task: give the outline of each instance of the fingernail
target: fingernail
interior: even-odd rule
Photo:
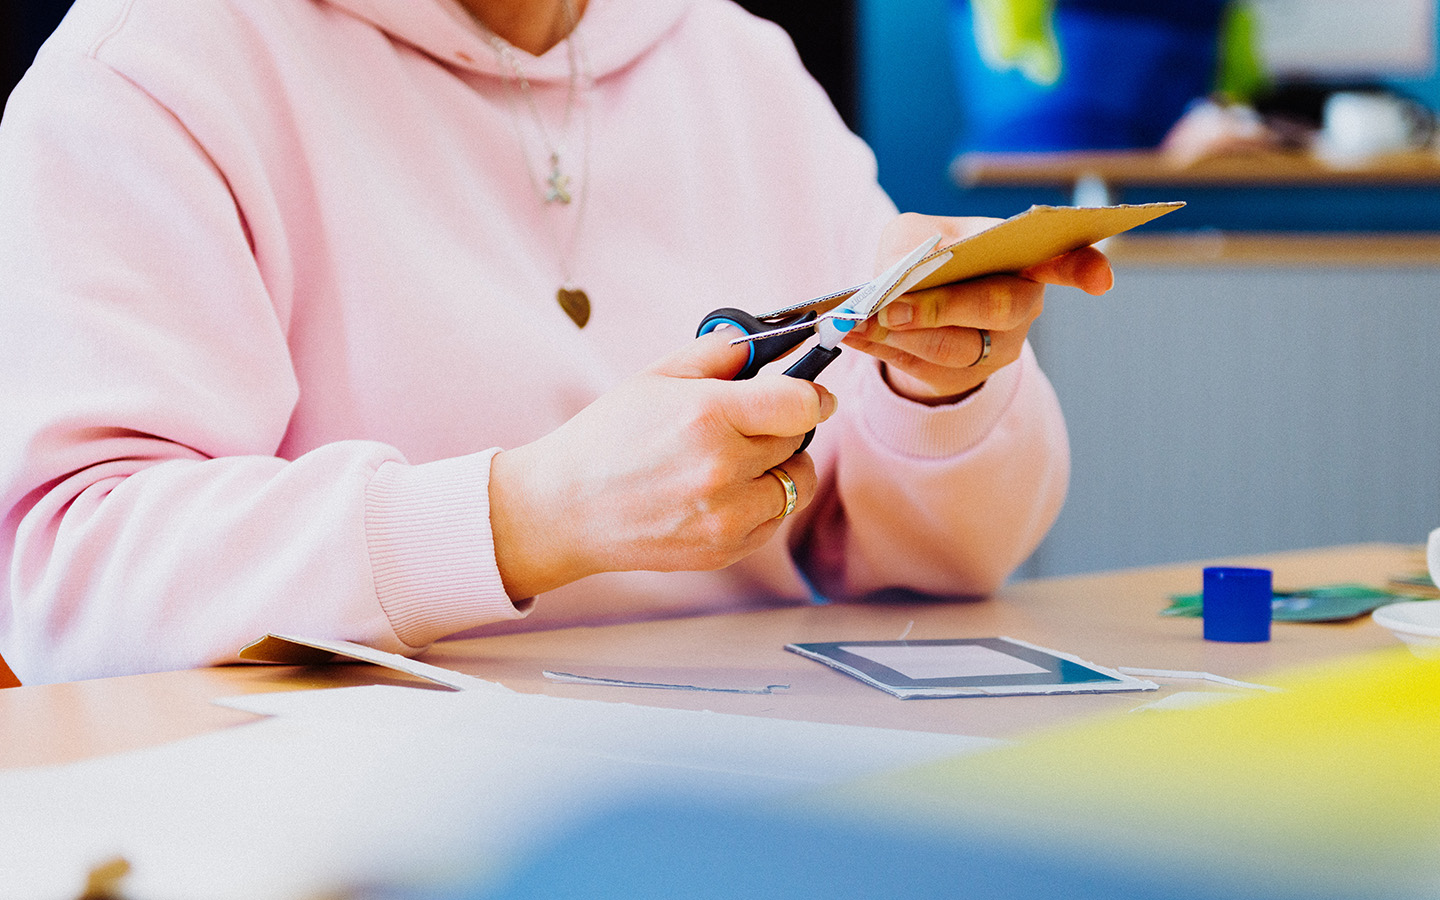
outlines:
[[[880,313],[879,319],[884,326],[891,328],[908,324],[912,321],[914,313],[912,308],[908,303],[894,302],[884,308]]]
[[[821,422],[826,421],[833,415],[837,408],[838,404],[836,396],[832,393],[827,391],[822,394],[820,399],[821,413]]]

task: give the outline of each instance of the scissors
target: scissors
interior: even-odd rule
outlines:
[[[728,324],[742,332],[731,344],[749,344],[749,358],[733,380],[753,378],[764,366],[785,355],[814,334],[819,338],[816,345],[783,372],[788,376],[812,381],[841,354],[840,344],[848,333],[949,261],[953,254],[947,250],[933,253],[941,237],[937,234],[915,248],[872,280],[860,285],[757,316],[736,308],[722,308],[713,311],[703,318],[696,335],[704,335]],[[796,452],[806,450],[816,432],[812,428]]]

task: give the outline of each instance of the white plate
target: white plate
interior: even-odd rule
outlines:
[[[1424,600],[1420,601],[1408,601],[1386,605],[1375,610],[1372,614],[1373,620],[1392,631],[1401,641],[1409,645],[1418,656],[1440,656],[1440,600]]]

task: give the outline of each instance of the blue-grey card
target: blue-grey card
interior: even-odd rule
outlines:
[[[928,640],[865,641],[789,644],[786,649],[829,666],[902,699],[1155,690],[1157,685],[1062,653],[1006,637]]]

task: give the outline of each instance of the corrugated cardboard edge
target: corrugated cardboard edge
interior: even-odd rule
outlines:
[[[942,254],[951,253],[951,260],[912,287],[911,292],[996,274],[1015,273],[1070,251],[1098,243],[1186,206],[1182,200],[1141,204],[1125,204],[1101,207],[1080,207],[1035,205],[972,236],[938,248],[917,263],[917,267]],[[812,310],[823,314],[839,306],[858,289],[853,287],[762,314],[762,320],[790,316]],[[765,338],[812,326],[804,323],[735,339],[735,343]]]
[[[951,260],[911,289],[920,290],[993,274],[1017,272],[1070,251],[1094,244],[1139,226],[1183,207],[1183,201],[1095,207],[1069,207],[1036,205],[983,231],[937,250],[927,258],[946,252],[952,253]]]

